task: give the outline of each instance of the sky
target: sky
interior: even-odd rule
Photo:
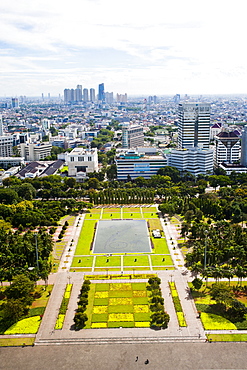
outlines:
[[[110,0],[12,0],[0,2],[0,96],[41,96],[41,94],[54,96],[63,95],[64,88],[76,88],[77,83],[86,88],[95,88],[97,93],[99,83],[105,82],[105,91],[133,95],[214,94],[247,94],[246,31],[246,16],[247,4],[246,0],[209,0],[205,1],[199,0],[126,0],[122,1]]]

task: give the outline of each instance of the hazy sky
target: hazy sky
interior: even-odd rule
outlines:
[[[180,93],[182,94],[247,93],[246,30],[246,20],[247,0],[241,0],[186,0],[123,0],[13,0],[0,2],[0,96],[36,95],[47,94],[55,95],[62,94],[64,88],[75,88],[78,83],[87,88],[97,88],[99,83],[104,82],[106,91],[117,93],[160,95]]]

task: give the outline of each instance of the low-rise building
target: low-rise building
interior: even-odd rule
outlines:
[[[37,143],[39,144],[31,143],[24,143],[19,145],[20,153],[21,156],[25,158],[26,161],[38,161],[43,159],[51,155],[51,150],[52,146],[50,143],[44,142],[42,143]]]
[[[204,149],[196,147],[189,149],[173,149],[167,156],[167,165],[177,168],[182,174],[187,171],[196,176],[200,174],[209,174],[213,172],[213,150],[209,149]]]
[[[94,148],[89,150],[81,148],[74,148],[70,153],[66,153],[65,160],[68,166],[68,176],[76,177],[78,173],[84,172],[85,173],[94,172],[94,171],[98,172],[98,157],[97,148]]]
[[[125,153],[121,153],[117,155],[115,160],[117,167],[117,179],[120,180],[135,179],[140,176],[146,179],[150,179],[152,175],[156,175],[159,169],[167,165],[167,159],[162,155],[150,155],[140,154],[135,150],[130,150]]]

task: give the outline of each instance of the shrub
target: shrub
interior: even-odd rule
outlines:
[[[74,320],[76,328],[82,328],[85,326],[85,322],[89,319],[88,318],[86,314],[81,312],[77,312],[74,317]]]

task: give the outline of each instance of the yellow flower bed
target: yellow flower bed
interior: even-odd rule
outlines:
[[[108,298],[109,293],[107,292],[109,291],[97,291],[99,292],[95,292],[94,297],[95,298]]]
[[[131,283],[113,283],[115,284],[110,284],[110,290],[118,290],[122,291],[127,290],[132,290]]]
[[[133,314],[121,313],[114,313],[116,314],[112,313],[114,314],[109,314],[108,321],[111,322],[130,322],[134,321],[134,316]]]
[[[64,294],[64,298],[68,298],[69,300],[71,292],[72,288],[72,284],[67,284],[67,286]]]
[[[133,297],[146,297],[146,291],[142,290],[138,291],[133,291]]]
[[[63,314],[59,314],[57,319],[56,322],[55,327],[56,331],[58,329],[62,329],[65,317],[65,315]]]
[[[110,298],[109,301],[109,305],[132,305],[132,298]]]
[[[177,290],[171,289],[172,298],[173,297],[178,297],[178,295]]]
[[[14,324],[3,333],[7,335],[16,334],[36,334],[39,328],[41,320],[40,321],[40,316],[35,316],[24,319],[23,319]]]
[[[147,313],[149,312],[149,308],[148,305],[134,305],[134,312],[137,313]]]
[[[182,327],[187,327],[187,326],[183,312],[176,312],[178,320],[179,326]]]
[[[99,314],[103,313],[107,313],[108,309],[108,306],[94,306],[93,309],[93,313]]]
[[[107,323],[102,322],[100,323],[93,323],[91,324],[91,328],[107,328]]]
[[[146,327],[144,328],[148,327],[149,329],[150,325],[150,322],[135,322],[135,327]]]

